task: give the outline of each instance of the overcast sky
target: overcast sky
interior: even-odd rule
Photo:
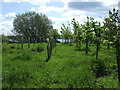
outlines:
[[[42,13],[46,15],[47,15],[48,18],[52,20],[53,26],[54,28],[59,30],[60,32],[60,28],[62,24],[63,23],[67,25],[69,21],[70,23],[73,17],[74,18],[80,23],[84,23],[84,20],[85,22],[87,16],[91,16],[95,18],[96,20],[100,21],[104,20],[100,17],[107,17],[108,15],[108,10],[112,10],[113,7],[118,8],[118,4],[119,0],[2,0],[0,4],[0,7],[2,3],[2,12],[0,8],[0,34],[3,34],[8,35],[12,34],[11,30],[13,29],[13,21],[16,14],[19,14],[30,11],[36,11],[38,13]]]

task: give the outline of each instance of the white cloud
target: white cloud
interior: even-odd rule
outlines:
[[[36,8],[35,9],[34,7],[28,10],[33,11],[37,12]]]
[[[2,18],[2,14],[0,14],[0,18]]]
[[[5,19],[4,15],[0,14],[0,21],[6,20]]]
[[[86,16],[82,15],[80,16],[74,16],[62,17],[58,18],[50,16],[49,18],[48,16],[49,19],[58,24],[58,23],[71,22],[74,17],[76,20],[76,21],[80,21],[78,22],[83,21],[86,19]]]
[[[6,18],[13,18],[17,15],[16,14],[15,12],[10,12],[12,13],[9,13],[3,16]]]
[[[3,18],[2,14],[1,13],[0,16],[0,22]]]
[[[62,22],[66,21],[66,18],[58,18],[51,16],[47,17],[54,22]]]
[[[43,5],[41,5],[38,9],[32,8],[33,9],[37,11],[38,12],[48,13],[50,12],[53,13],[51,12],[61,13],[68,9],[68,7],[64,6],[63,8],[51,6]]]
[[[102,17],[100,18],[95,18],[95,20],[100,22],[102,26],[103,24],[104,19]]]
[[[72,22],[73,18],[75,18],[75,20],[79,22],[81,24],[83,24],[86,19],[86,16],[85,15],[81,15],[79,16],[75,16],[61,17],[60,18],[52,17],[53,16],[47,17],[54,22],[56,23],[53,24],[53,28],[58,29],[60,32],[62,24],[68,25],[69,22],[71,25],[71,20]]]
[[[45,4],[50,2],[50,0],[3,0],[3,2],[18,2],[16,3],[24,2],[28,2],[32,4],[38,5]]]
[[[68,22],[69,20],[70,24],[73,19],[74,17],[75,19],[75,20],[79,22],[81,24],[85,23],[83,22],[86,21],[86,15],[81,15],[79,16],[68,16],[67,19]]]
[[[100,22],[104,21],[102,17],[100,18],[95,18],[96,21],[100,21]]]
[[[85,14],[85,11],[75,10],[69,10],[65,12],[61,15],[64,17],[65,16],[71,16],[79,15],[83,14],[81,15]]]
[[[99,0],[96,0],[98,2],[103,2],[104,7],[105,6],[109,6],[115,4],[116,4],[120,1],[118,0],[108,0],[110,1],[106,0],[101,0],[103,1]],[[95,0],[94,0],[94,1],[95,1]]]
[[[12,25],[13,21],[3,21],[1,22],[0,23],[0,34],[4,34],[7,35],[12,34],[11,30],[13,29],[13,23]]]
[[[24,0],[3,0],[3,2],[19,2]]]
[[[6,25],[12,26],[13,21],[5,21],[1,22],[2,27],[3,26],[7,26]]]

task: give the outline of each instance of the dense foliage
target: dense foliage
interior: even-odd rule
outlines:
[[[52,23],[48,18],[47,16],[43,14],[39,14],[35,12],[29,12],[25,13],[16,15],[15,19],[14,20],[13,25],[14,27],[13,32],[17,35],[23,36],[25,38],[26,36],[27,41],[34,42],[40,42],[42,40],[46,39],[48,37],[48,33],[49,31],[52,27]]]

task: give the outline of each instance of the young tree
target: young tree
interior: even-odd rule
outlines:
[[[98,59],[98,53],[100,49],[100,44],[102,37],[101,37],[103,30],[102,32],[102,27],[99,21],[98,23],[97,21],[95,22],[96,21],[92,21],[92,25],[94,34],[94,39],[96,43],[96,59]]]
[[[56,47],[57,38],[60,36],[57,29],[51,29],[49,33],[50,38],[54,40],[52,41],[56,44],[54,46]]]
[[[111,34],[114,33],[114,29],[113,31],[111,26],[112,24],[112,23],[110,19],[111,18],[106,18],[108,17],[105,18],[103,24],[104,22],[104,35],[105,43],[107,44],[107,48],[109,51],[110,47],[110,42],[113,42],[113,39],[115,38],[111,37]]]
[[[87,56],[88,52],[89,41],[93,36],[93,34],[92,21],[95,20],[91,17],[87,17],[87,22],[85,22],[84,26],[83,24],[84,35],[86,46],[86,50],[85,51]]]
[[[116,58],[118,69],[118,79],[120,83],[120,27],[118,23],[120,22],[120,20],[118,18],[118,10],[115,10],[115,8],[111,11],[109,11],[109,17],[107,18],[105,18],[105,24],[104,22],[105,28],[106,26],[109,30],[108,29],[109,34],[110,32],[109,41],[112,41],[114,43],[116,50]]]
[[[67,28],[63,23],[61,29],[62,30],[61,33],[64,40],[65,38],[65,43],[69,41],[67,40],[69,40],[71,35],[72,35],[72,33],[67,25]]]
[[[82,27],[82,23],[80,26],[79,23],[76,21],[75,21],[74,17],[72,21],[73,29],[74,32],[73,35],[76,43],[76,47],[80,49],[79,50],[81,49],[82,35],[83,34]]]

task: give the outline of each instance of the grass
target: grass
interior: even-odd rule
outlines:
[[[118,87],[117,82],[117,69],[113,67],[116,67],[116,63],[114,51],[114,48],[111,48],[111,50],[107,50],[106,46],[101,45],[101,49],[99,53],[99,61],[96,62],[95,57],[95,49],[96,47],[91,45],[89,48],[90,50],[88,55],[85,55],[85,50],[80,51],[76,50],[75,45],[74,43],[72,46],[65,44],[57,43],[57,47],[53,50],[52,56],[49,62],[45,62],[47,58],[47,53],[46,49],[47,45],[46,43],[35,44],[31,44],[31,48],[27,48],[27,44],[24,45],[24,49],[22,50],[18,44],[11,44],[3,43],[3,56],[2,54],[3,59],[2,61],[3,63],[2,68],[3,68],[2,72],[3,78],[3,88],[102,88],[100,87],[109,88],[116,88]],[[83,43],[82,48],[84,49],[85,45]],[[101,68],[104,72],[99,72]],[[96,77],[96,74],[100,75],[99,77]],[[103,74],[102,76],[98,73],[103,73]],[[104,73],[107,73],[108,74],[104,74]]]

